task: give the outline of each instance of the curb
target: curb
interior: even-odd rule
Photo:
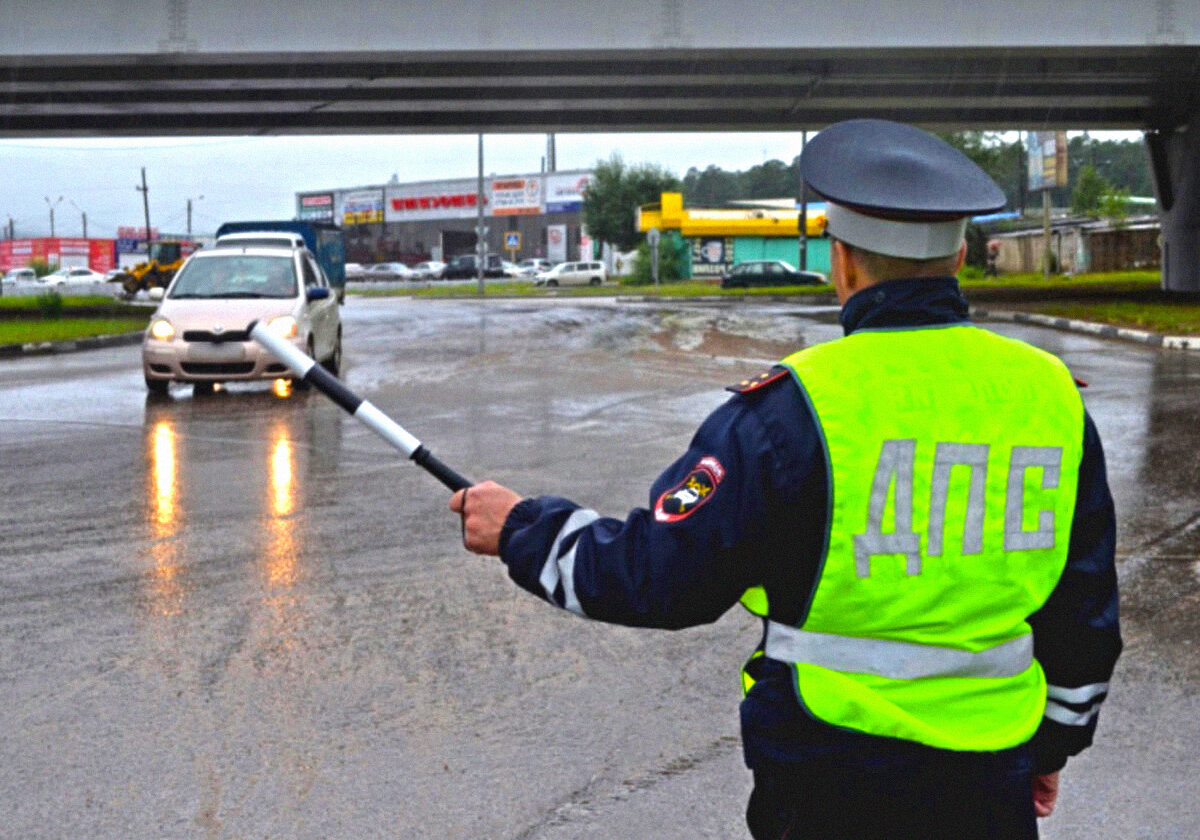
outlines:
[[[0,345],[0,358],[12,358],[26,356],[59,354],[142,343],[144,331],[139,330],[134,332],[112,335],[104,335],[57,342],[34,342]]]
[[[969,311],[973,317],[1031,324],[1098,336],[1106,338],[1115,338],[1161,348],[1189,350],[1200,349],[1200,337],[1178,336],[1167,336],[1157,333],[1034,313],[999,310],[990,310],[973,307]]]

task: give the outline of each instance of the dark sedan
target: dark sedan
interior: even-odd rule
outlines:
[[[742,288],[756,286],[824,285],[828,282],[824,274],[812,271],[802,271],[781,260],[753,260],[738,264],[722,276],[721,288]]]

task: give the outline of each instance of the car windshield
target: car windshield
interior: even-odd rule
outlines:
[[[290,298],[297,294],[296,278],[292,258],[285,256],[231,255],[211,256],[192,260],[177,276],[169,294],[173,298]]]
[[[790,272],[797,272],[798,270],[792,265],[786,261],[780,260],[777,264],[782,267],[785,271]]]

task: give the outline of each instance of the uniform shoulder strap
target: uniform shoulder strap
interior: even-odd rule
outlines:
[[[782,365],[776,365],[768,370],[728,386],[726,390],[743,395],[759,392],[774,384],[787,378],[790,370]]]

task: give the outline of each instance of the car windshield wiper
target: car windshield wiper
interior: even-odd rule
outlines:
[[[248,292],[242,291],[240,292],[230,292],[218,295],[214,295],[208,296],[215,298],[259,298],[264,297],[262,294],[254,292]]]

